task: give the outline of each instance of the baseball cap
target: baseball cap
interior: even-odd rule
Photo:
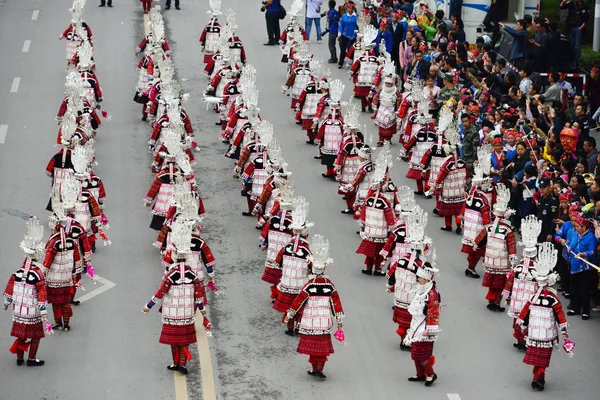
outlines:
[[[539,187],[541,188],[545,188],[549,186],[550,186],[551,182],[549,178],[543,178],[539,180]]]

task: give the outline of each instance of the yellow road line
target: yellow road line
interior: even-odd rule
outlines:
[[[149,18],[149,14],[145,14],[143,15],[144,19],[144,25],[145,35],[148,35],[150,32],[150,27],[149,22],[150,22]]]
[[[195,324],[200,365],[200,370],[203,398],[205,400],[216,400],[216,395],[210,350],[208,338],[202,324],[202,314],[198,312]]]
[[[174,379],[175,391],[175,395],[176,400],[188,400],[188,394],[186,377],[178,372],[173,372]]]

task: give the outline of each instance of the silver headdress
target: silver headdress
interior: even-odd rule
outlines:
[[[70,210],[74,209],[76,204],[78,200],[81,189],[80,183],[76,180],[74,176],[69,175],[63,179],[63,180],[60,184],[60,195],[63,206],[65,210]]]
[[[342,96],[345,86],[342,82],[341,80],[337,79],[333,80],[330,84],[329,91],[329,95],[331,102],[339,104],[341,100]]]
[[[171,233],[170,237],[172,241],[178,256],[179,256],[191,253],[192,239],[192,230],[193,222],[188,221],[181,219],[176,219],[173,223],[171,227]]]
[[[329,257],[329,243],[327,239],[323,236],[319,234],[313,236],[311,245],[312,257],[311,255],[312,263],[312,270],[315,275],[323,275],[327,266],[333,263],[333,259]]]
[[[300,0],[294,0],[291,5],[289,13],[291,18],[298,18],[301,14],[304,9],[304,1]]]
[[[75,115],[67,111],[63,117],[61,123],[61,142],[64,147],[69,147],[71,144],[72,138],[77,128],[77,124]]]
[[[390,83],[394,84],[395,82],[395,77],[396,71],[395,64],[392,60],[387,60],[383,67],[384,83]]]
[[[537,240],[541,232],[542,226],[542,221],[538,219],[535,215],[529,215],[521,221],[521,235],[522,241],[518,243],[524,247],[523,256],[535,257],[536,253]]]
[[[51,194],[51,205],[53,214],[49,218],[49,225],[50,229],[54,229],[58,223],[65,222],[67,219],[65,212],[64,207],[62,203],[59,185],[55,185],[52,189]]]
[[[304,197],[300,196],[293,199],[292,221],[291,228],[295,230],[305,230],[314,224],[307,222],[310,204]]]
[[[482,185],[487,184],[488,187],[491,181],[490,177],[491,163],[491,158],[492,148],[488,142],[477,148],[477,154],[478,162],[474,166],[474,176],[472,181],[474,185]]]
[[[421,207],[417,205],[413,209],[406,217],[407,227],[409,234],[407,240],[407,242],[413,250],[424,251],[426,247],[431,246],[432,242],[430,238],[425,235],[425,230],[428,218],[428,213],[423,211]]]
[[[259,140],[262,145],[268,147],[270,146],[273,140],[273,125],[269,122],[263,119],[258,125],[257,129],[259,136]]]
[[[183,177],[176,177],[175,190],[175,204],[177,208],[178,218],[189,221],[195,222],[200,222],[201,218],[198,214],[198,201],[194,191],[191,190],[189,182]]]
[[[367,25],[364,29],[363,36],[363,41],[366,46],[369,46],[373,44],[373,43],[376,39],[378,35],[378,29],[371,25]]]
[[[298,61],[306,63],[307,62],[311,59],[310,47],[308,41],[302,40],[297,44],[296,49],[295,57]]]
[[[345,124],[348,129],[352,129],[356,130],[359,128],[360,124],[359,120],[361,112],[361,107],[360,103],[356,102],[351,98],[349,102],[344,102],[342,105],[342,112]]]
[[[505,186],[505,185],[501,183],[496,186],[497,197],[496,202],[493,206],[493,211],[494,215],[501,217],[507,217],[515,211],[508,208],[510,200],[510,189]]]
[[[319,59],[314,58],[310,60],[309,65],[310,66],[311,74],[317,82],[322,71],[322,61]]]
[[[257,73],[256,68],[249,64],[245,64],[242,69],[239,80],[241,88],[250,87],[255,85]],[[244,91],[244,89],[241,90]]]
[[[81,22],[84,10],[84,5],[85,7],[86,0],[74,0],[72,7],[68,10],[71,12],[72,16],[71,22],[74,23]]]
[[[88,69],[94,66],[94,61],[92,60],[93,54],[93,49],[89,41],[83,41],[79,47],[77,51],[79,57],[78,68],[83,69]]]
[[[372,181],[372,186],[376,187],[384,182],[386,178],[388,170],[393,167],[393,159],[391,151],[391,146],[390,141],[386,140],[382,148],[378,152],[377,157],[375,163],[375,170],[372,176],[371,183]]]
[[[88,168],[90,161],[89,147],[84,146],[77,144],[71,153],[71,160],[74,167],[75,174],[74,175],[77,179],[82,180],[87,179],[89,175]]]
[[[558,257],[558,251],[554,246],[552,242],[544,242],[539,245],[537,258],[534,262],[535,270],[531,271],[533,276],[540,288],[544,286],[551,286],[557,281],[558,275],[553,270],[556,265]]]
[[[396,210],[404,214],[411,212],[415,208],[416,204],[416,200],[412,189],[407,186],[402,186],[398,188],[398,197],[400,210]]]
[[[210,14],[213,16],[217,16],[222,14],[221,9],[221,0],[209,0],[211,11],[206,12]]]
[[[444,146],[444,150],[449,153],[455,152],[460,140],[458,129],[454,125],[450,125],[444,132],[444,136],[447,142]]]
[[[293,202],[295,191],[294,185],[292,179],[282,180],[279,186],[280,200],[279,199],[280,205],[280,210],[291,210],[293,207]]]
[[[268,172],[272,174],[278,171],[283,167],[284,161],[281,146],[279,142],[275,137],[270,142],[267,148],[268,158],[268,164],[267,166]]]
[[[234,10],[230,8],[225,12],[227,24],[231,31],[231,35],[233,36],[233,33],[238,27],[236,23],[236,14]]]
[[[24,251],[27,256],[32,258],[37,259],[44,249],[43,237],[44,235],[44,227],[40,223],[36,216],[31,216],[26,223],[27,230],[23,240],[20,243],[20,248]]]

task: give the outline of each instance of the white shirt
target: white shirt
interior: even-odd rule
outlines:
[[[324,0],[308,0],[307,5],[307,18],[320,18],[320,14],[317,10],[323,3]]]

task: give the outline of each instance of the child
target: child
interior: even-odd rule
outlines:
[[[521,206],[520,213],[520,217],[524,218],[528,215],[536,213],[536,207],[533,198],[537,190],[536,186],[537,176],[537,168],[533,165],[527,165],[524,170],[524,178],[522,183],[523,191],[523,200]]]
[[[329,34],[328,46],[330,53],[330,58],[327,62],[331,64],[338,62],[336,50],[336,40],[338,36],[338,30],[340,17],[340,13],[336,9],[336,0],[329,0],[328,4],[329,8],[327,15],[328,29],[324,32]]]

